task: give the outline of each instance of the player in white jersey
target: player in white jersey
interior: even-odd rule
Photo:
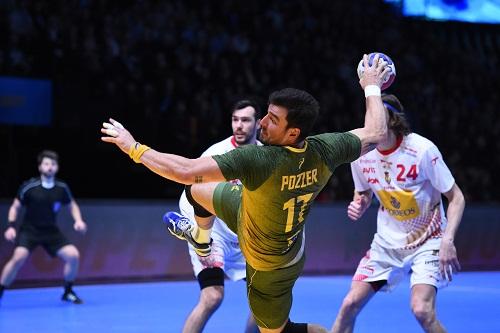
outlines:
[[[189,251],[194,272],[198,280],[201,290],[199,302],[192,311],[186,321],[183,329],[184,333],[194,333],[201,332],[212,314],[214,313],[221,303],[224,295],[224,274],[233,281],[245,279],[246,275],[246,262],[240,248],[237,235],[229,229],[224,222],[216,217],[211,236],[213,240],[211,254],[207,257],[199,257],[195,252],[192,245],[188,243]],[[209,147],[201,156],[207,156],[223,154],[242,145],[253,144],[262,145],[256,138],[257,132],[260,127],[260,109],[255,102],[248,100],[240,100],[233,106],[232,119],[232,125],[233,135]],[[195,223],[194,211],[193,206],[189,203],[184,190],[181,196],[179,203],[181,213]],[[246,325],[246,332],[258,332],[254,318],[250,315]]]
[[[356,317],[364,306],[378,290],[390,290],[407,274],[411,272],[411,309],[425,332],[446,332],[435,313],[435,303],[437,288],[444,287],[452,278],[452,274],[460,269],[454,242],[454,238],[462,217],[465,201],[462,193],[445,163],[439,150],[430,140],[411,132],[400,102],[394,95],[384,95],[382,99],[389,115],[388,122],[389,131],[387,139],[373,150],[352,163],[351,167],[355,188],[354,197],[348,208],[348,217],[355,221],[361,217],[370,204],[374,193],[380,204],[377,219],[377,230],[369,250],[361,260],[353,278],[351,288],[344,300],[333,327],[333,332],[353,332]],[[444,212],[442,194],[448,199],[447,219]]]

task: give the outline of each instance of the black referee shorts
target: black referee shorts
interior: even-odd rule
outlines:
[[[21,246],[27,248],[31,252],[39,245],[43,247],[47,251],[49,255],[53,257],[57,256],[57,252],[63,247],[72,243],[64,235],[57,226],[53,226],[41,228],[31,227],[22,227],[21,227],[16,238],[16,246]]]

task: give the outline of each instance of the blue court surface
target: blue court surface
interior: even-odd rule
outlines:
[[[82,305],[65,304],[59,300],[63,288],[42,288],[6,290],[0,308],[0,332],[72,333],[129,332],[180,332],[184,320],[198,298],[198,286],[196,281],[164,282],[78,286],[74,288],[86,303]],[[466,272],[456,276],[451,286],[439,292],[437,306],[438,315],[449,332],[500,332],[500,272]],[[350,284],[350,276],[301,277],[294,288],[294,301],[291,317],[296,322],[315,322],[330,328],[342,300]],[[367,306],[358,318],[355,332],[409,333],[421,331],[409,308],[409,281],[404,281],[391,293],[379,293]],[[244,324],[248,313],[244,283],[227,281],[226,286],[226,296],[221,308],[213,315],[204,332],[243,332]]]

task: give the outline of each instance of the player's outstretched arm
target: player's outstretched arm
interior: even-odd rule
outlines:
[[[368,57],[365,53],[363,57],[365,71],[360,80],[360,85],[365,92],[366,102],[366,110],[364,127],[352,130],[351,132],[359,137],[362,145],[361,156],[373,149],[375,145],[385,139],[387,134],[387,114],[381,98],[381,87],[383,83],[383,78],[390,70],[385,61],[379,61],[378,53],[373,60],[371,67],[368,61]]]
[[[163,177],[178,183],[189,185],[190,184],[222,181],[226,181],[218,165],[212,157],[208,156],[195,159],[190,159],[177,155],[158,152],[148,147],[137,142],[129,132],[116,120],[110,119],[110,123],[103,123],[102,133],[107,135],[101,138],[104,142],[113,143],[119,147],[123,152],[127,154],[137,163],[141,163],[154,172]]]
[[[443,235],[439,254],[440,256],[440,270],[442,275],[451,281],[453,272],[458,272],[461,268],[458,260],[457,253],[454,243],[455,236],[461,221],[465,205],[465,200],[462,192],[456,183],[455,183],[451,189],[447,192],[443,194],[448,198],[447,221],[447,225]]]

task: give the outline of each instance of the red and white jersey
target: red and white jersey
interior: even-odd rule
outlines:
[[[429,239],[442,237],[446,222],[441,194],[450,190],[455,182],[454,178],[446,165],[438,148],[429,140],[415,133],[399,138],[396,147],[388,151],[373,150],[351,163],[352,173],[356,192],[371,190],[375,194],[380,203],[377,221],[377,232],[373,240],[386,248],[401,249],[412,249],[421,245]]]
[[[207,150],[203,152],[201,156],[210,156],[223,154],[232,150],[238,147],[238,145],[235,140],[233,135],[223,140],[210,146]],[[225,223],[216,218],[212,230],[223,234],[227,241],[234,242],[238,242],[237,235],[230,230]],[[185,191],[183,191],[179,201],[179,206],[182,213],[194,221],[194,212],[193,208],[188,201],[186,196]],[[258,146],[263,144],[258,141],[257,142]],[[237,179],[236,182],[240,182]]]

